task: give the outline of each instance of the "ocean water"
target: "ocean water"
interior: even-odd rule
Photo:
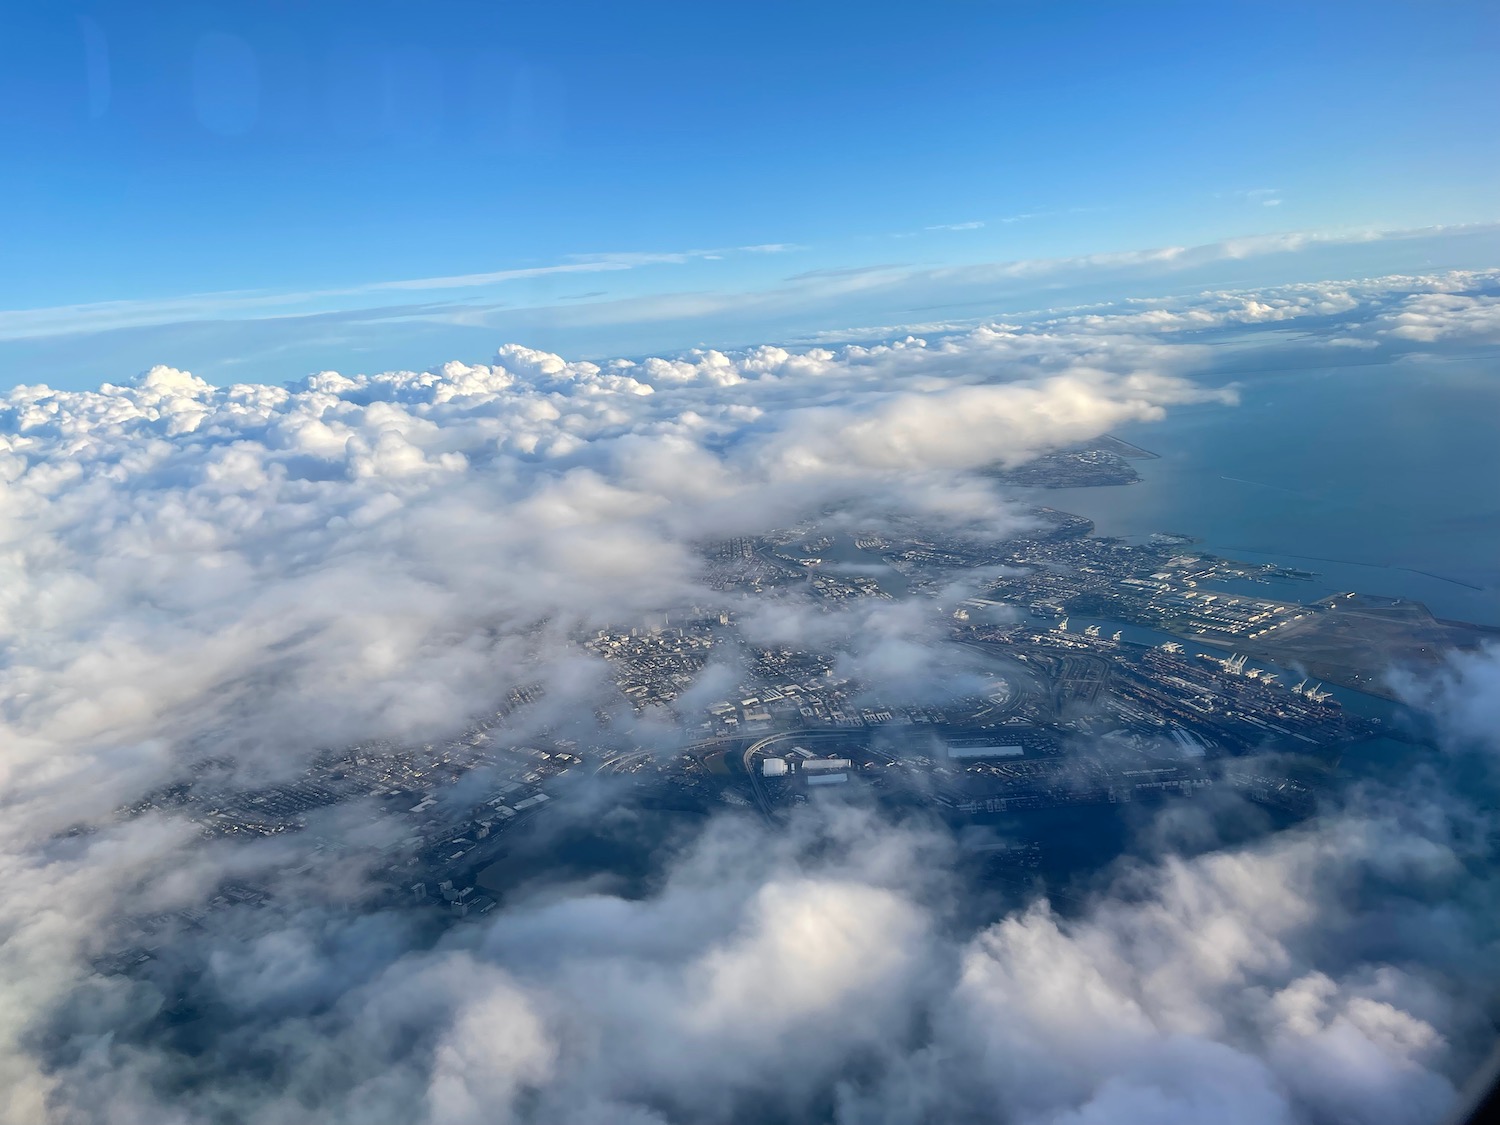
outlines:
[[[1308,600],[1341,590],[1421,600],[1439,617],[1500,626],[1500,360],[1485,357],[1409,359],[1350,367],[1271,370],[1238,377],[1241,404],[1177,407],[1163,422],[1122,427],[1117,435],[1159,455],[1159,459],[1135,462],[1143,481],[1133,486],[1080,489],[1024,490],[1027,499],[1090,517],[1100,534],[1133,538],[1159,531],[1193,536],[1204,550],[1248,561],[1275,562],[1317,573],[1316,581],[1279,586],[1274,594]]]

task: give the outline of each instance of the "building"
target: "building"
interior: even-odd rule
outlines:
[[[988,744],[971,746],[965,745],[948,745],[947,756],[951,759],[967,759],[1023,756],[1024,748],[1019,745],[1003,745]]]
[[[833,758],[831,759],[809,759],[802,764],[802,772],[810,774],[849,770],[852,766],[852,760],[845,758]]]
[[[784,777],[788,772],[787,762],[781,758],[767,758],[762,761],[762,777]]]

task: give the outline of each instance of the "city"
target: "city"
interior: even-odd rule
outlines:
[[[193,764],[190,777],[120,810],[123,818],[159,810],[191,820],[205,838],[303,836],[302,867],[329,863],[349,847],[347,833],[320,834],[320,819],[336,808],[358,810],[377,843],[366,872],[379,901],[402,908],[435,909],[455,920],[484,917],[506,893],[499,862],[520,834],[589,785],[614,785],[612,798],[696,813],[734,807],[775,821],[809,800],[853,798],[926,814],[954,827],[1020,825],[1014,817],[1035,810],[1119,806],[1226,789],[1287,818],[1309,816],[1346,747],[1379,733],[1382,720],[1347,711],[1333,692],[1304,673],[1252,659],[1276,634],[1337,613],[1338,604],[1251,592],[1306,582],[1308,573],[1200,554],[1181,536],[1160,535],[1136,544],[1094,536],[1089,521],[1051,508],[1034,508],[1006,540],[937,531],[892,518],[877,528],[851,528],[839,518],[704,546],[702,585],[719,601],[576,637],[577,649],[604,663],[626,711],[678,734],[647,745],[602,705],[592,719],[594,738],[545,728],[519,744],[506,739],[507,722],[544,696],[541,684],[512,689],[501,707],[444,744],[371,744],[321,752],[302,777],[248,790],[226,783],[234,763],[209,756]],[[906,600],[920,606],[935,643],[963,657],[970,692],[937,700],[887,699],[845,671],[845,651],[750,643],[741,626],[767,600],[811,614],[840,614],[862,599],[871,604]],[[272,891],[244,879],[227,882],[203,905],[171,915],[133,918],[99,968],[121,972],[145,963],[159,939],[215,910],[268,906]],[[1033,879],[1049,849],[1023,836],[999,846],[1001,877]],[[734,671],[735,683],[710,700],[697,687],[709,668]],[[1379,671],[1345,668],[1345,680]]]

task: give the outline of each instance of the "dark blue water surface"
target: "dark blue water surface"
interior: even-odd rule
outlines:
[[[1204,550],[1249,561],[1272,561],[1318,573],[1299,601],[1342,590],[1419,599],[1442,617],[1500,626],[1500,363],[1492,358],[1410,358],[1365,366],[1268,371],[1239,378],[1240,406],[1203,405],[1175,408],[1163,422],[1124,427],[1118,435],[1160,455],[1160,460],[1135,462],[1143,479],[1136,486],[1026,491],[1035,500],[1094,519],[1098,534],[1131,537],[1162,531],[1194,536]]]

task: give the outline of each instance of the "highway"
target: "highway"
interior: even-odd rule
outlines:
[[[649,750],[615,753],[604,758],[595,769],[596,774],[613,771],[623,766],[645,758],[654,756],[655,751]]]

